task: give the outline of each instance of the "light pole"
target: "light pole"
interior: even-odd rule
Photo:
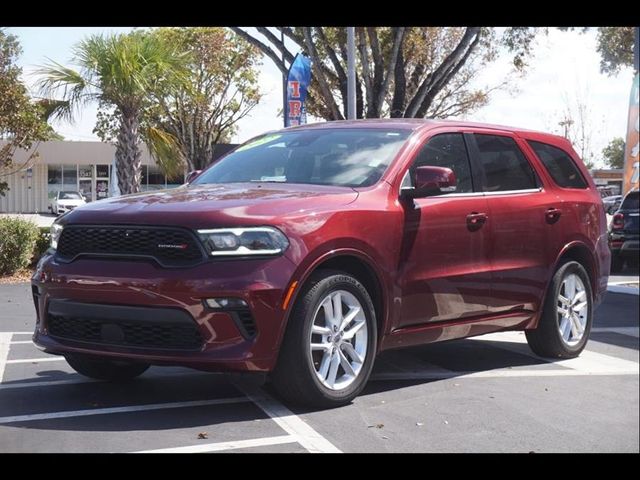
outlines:
[[[348,101],[347,107],[348,119],[356,119],[356,99],[355,66],[355,27],[347,27],[347,51],[348,73],[347,77],[348,83],[347,85]]]

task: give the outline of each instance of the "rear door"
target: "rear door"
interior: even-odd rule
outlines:
[[[560,227],[562,220],[560,199],[555,193],[546,190],[520,145],[517,137],[510,132],[491,130],[484,131],[480,130],[469,136],[474,160],[482,172],[482,190],[486,198],[489,218],[488,224],[492,241],[487,250],[492,271],[492,294],[487,308],[494,314],[522,311],[538,311],[544,293],[549,269],[555,258],[556,251],[561,240]]]

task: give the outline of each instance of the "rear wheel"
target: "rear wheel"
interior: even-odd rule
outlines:
[[[92,379],[112,381],[125,381],[137,377],[146,371],[150,365],[142,363],[138,363],[116,360],[99,359],[81,355],[65,355],[68,364],[77,372]]]
[[[319,271],[310,278],[295,305],[290,318],[277,365],[272,376],[273,386],[284,399],[293,403],[317,407],[334,407],[348,403],[359,394],[364,387],[373,367],[377,337],[375,313],[372,301],[366,289],[357,279],[345,273],[332,271]]]
[[[528,343],[533,352],[540,356],[556,358],[570,358],[577,357],[585,347],[590,333],[593,315],[593,304],[591,287],[588,276],[584,268],[578,262],[570,261],[560,266],[554,275],[548,291],[542,315],[536,329],[525,331]]]

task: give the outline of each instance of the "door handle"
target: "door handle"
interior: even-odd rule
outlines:
[[[474,231],[480,229],[486,222],[488,218],[487,214],[485,213],[472,212],[466,216],[467,226],[469,230]]]
[[[559,219],[561,215],[561,210],[558,209],[554,207],[551,207],[546,210],[545,214],[545,218],[547,223],[552,224],[556,223]]]

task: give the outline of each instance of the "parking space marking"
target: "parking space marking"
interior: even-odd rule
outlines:
[[[236,387],[240,389],[252,401],[259,407],[284,430],[291,435],[310,453],[342,453],[339,449],[310,426],[292,412],[289,409],[262,390],[255,386],[241,384],[236,381]]]
[[[150,450],[135,452],[133,453],[205,453],[237,449],[293,443],[297,443],[297,438],[292,435],[284,435],[282,436],[268,437],[255,439],[235,441],[214,443],[181,447]]]
[[[104,381],[89,379],[91,378],[79,378],[81,379],[69,380],[62,380],[40,381],[36,381],[27,383],[17,384],[0,384],[0,390],[19,389],[23,388],[44,387],[63,385],[83,384],[94,383],[109,383]]]
[[[3,376],[9,353],[9,347],[12,336],[12,333],[0,333],[0,383],[2,383]]]
[[[536,355],[532,352],[513,345],[526,343],[526,338],[523,332],[515,332],[502,332],[489,334],[472,338],[475,340],[488,340],[496,342],[498,347],[524,354],[543,360],[550,363],[568,368],[588,374],[640,374],[640,365],[636,362],[631,361],[587,350],[583,350],[579,357],[562,360],[550,360]]]
[[[387,373],[383,372],[372,375],[370,381],[419,380],[434,380],[454,378],[486,378],[541,377],[568,376],[605,376],[628,375],[638,375],[638,370],[623,371],[619,370],[608,371],[604,370],[596,372],[570,369],[562,370],[555,369],[541,370],[535,370],[497,369],[496,370],[469,372],[457,372],[453,371],[448,375],[444,372],[407,372]]]
[[[33,335],[34,332],[32,331],[30,332],[0,332],[1,333],[6,333],[14,335]]]
[[[18,341],[13,341],[9,342],[13,345],[16,344],[33,344],[33,341],[31,340],[22,340]]]
[[[19,359],[7,360],[6,363],[9,364],[33,363],[45,362],[60,361],[65,361],[65,358],[62,356],[56,356],[54,357],[45,357],[35,358]]]
[[[592,328],[591,332],[598,333],[617,333],[622,335],[631,336],[638,338],[640,337],[640,327],[603,327],[601,328]]]
[[[148,411],[168,409],[196,407],[214,405],[218,405],[251,402],[247,397],[231,397],[219,399],[152,404],[118,407],[112,407],[69,411],[65,411],[35,414],[30,414],[0,417],[0,424],[23,422],[54,419],[78,417],[122,413]]]

